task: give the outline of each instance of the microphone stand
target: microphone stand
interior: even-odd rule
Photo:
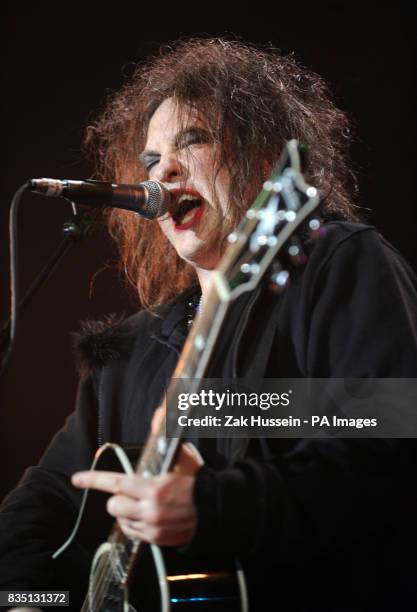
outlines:
[[[77,243],[81,241],[88,233],[94,220],[94,216],[90,210],[78,212],[73,202],[70,202],[73,212],[73,217],[63,224],[63,233],[64,237],[58,247],[54,252],[17,305],[17,320],[24,313],[33,298],[42,286],[44,286],[70,249]],[[4,356],[0,368],[0,374],[5,367],[10,357],[12,346],[11,330],[12,324],[10,317],[3,326],[0,332],[0,355]]]

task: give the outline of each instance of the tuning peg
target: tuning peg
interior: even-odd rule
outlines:
[[[313,240],[317,240],[323,237],[325,233],[325,228],[321,225],[321,221],[317,218],[313,218],[308,222],[308,226],[311,239]]]
[[[301,243],[297,237],[293,236],[290,241],[287,251],[292,263],[297,266],[303,265],[307,262],[307,257],[304,252]]]
[[[273,264],[270,276],[269,288],[272,293],[279,295],[285,290],[289,283],[290,276],[288,271],[281,268],[281,266],[277,263]]]

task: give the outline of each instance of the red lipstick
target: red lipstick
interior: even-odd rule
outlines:
[[[178,188],[170,190],[170,193],[172,197],[172,204],[169,213],[173,221],[175,231],[183,231],[190,228],[199,221],[204,213],[205,203],[200,193],[188,188]],[[179,198],[185,194],[201,203],[197,206],[187,209],[181,215],[181,204],[178,203]],[[188,217],[186,222],[182,223],[182,219],[184,219]],[[184,201],[184,206],[187,206],[186,201]]]

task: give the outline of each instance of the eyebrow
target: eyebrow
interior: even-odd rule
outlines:
[[[196,126],[192,126],[179,131],[175,136],[174,140],[174,144],[176,148],[182,146],[187,137],[196,135],[200,136],[204,136],[209,138],[209,133],[207,129],[200,127]],[[138,157],[141,163],[146,166],[146,163],[151,159],[158,158],[160,157],[160,153],[156,151],[152,150],[144,150]]]

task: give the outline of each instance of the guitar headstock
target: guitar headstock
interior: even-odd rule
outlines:
[[[280,250],[285,246],[290,259],[301,262],[303,256],[297,234],[299,228],[317,207],[320,200],[318,190],[306,183],[301,172],[300,145],[297,140],[290,140],[286,144],[281,157],[271,176],[264,184],[262,190],[238,227],[228,238],[229,246],[218,269],[214,274],[214,284],[221,301],[231,301],[242,293],[255,289],[267,270],[271,270],[271,278],[277,289],[285,287],[288,279],[288,272],[282,269],[276,258]],[[318,232],[319,222],[314,218],[310,223],[312,233]]]

